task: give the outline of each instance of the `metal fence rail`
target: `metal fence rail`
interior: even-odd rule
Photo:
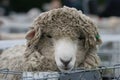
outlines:
[[[86,69],[88,70],[80,69],[75,69],[75,70],[64,73],[60,72],[22,72],[10,71],[7,69],[0,69],[0,75],[4,75],[4,77],[0,78],[0,80],[11,80],[7,77],[10,75],[17,75],[21,76],[19,80],[120,80],[120,65],[118,64],[115,65],[111,67],[107,67],[103,66],[95,69]]]

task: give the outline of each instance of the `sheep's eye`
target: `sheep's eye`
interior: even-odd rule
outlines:
[[[42,38],[46,35],[42,34],[41,37]]]
[[[80,40],[86,39],[85,38],[84,36],[80,36],[79,39]]]
[[[45,35],[49,38],[52,38],[52,36],[50,35]]]

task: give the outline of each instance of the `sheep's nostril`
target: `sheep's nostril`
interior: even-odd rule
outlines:
[[[71,59],[67,61],[64,60],[60,58],[61,62],[63,63],[65,67],[67,67],[71,60]]]

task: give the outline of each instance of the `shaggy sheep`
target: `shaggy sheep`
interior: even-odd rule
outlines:
[[[21,47],[18,48],[19,52],[16,51],[10,53],[9,50],[7,52],[3,52],[0,57],[0,68],[7,68],[11,70],[22,71],[57,71],[59,70],[64,72],[65,71],[69,71],[73,69],[74,68],[78,68],[82,67],[87,68],[94,68],[98,66],[99,64],[99,58],[96,53],[97,53],[97,49],[96,46],[102,43],[98,33],[96,26],[92,21],[91,19],[90,19],[86,16],[80,11],[75,10],[77,9],[67,7],[63,7],[63,8],[56,9],[40,14],[40,16],[36,18],[26,36],[27,42],[26,46],[23,46],[24,48],[26,47],[25,51],[25,53]],[[13,51],[18,47],[14,47],[16,48],[12,48]],[[15,80],[15,76],[14,75],[14,80]],[[21,52],[20,50],[21,48]],[[9,51],[9,55],[8,53]]]

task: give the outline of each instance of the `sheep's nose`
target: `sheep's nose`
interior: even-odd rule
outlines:
[[[60,59],[62,63],[63,63],[65,67],[67,67],[71,60],[71,59],[67,61],[66,61],[62,59]]]

